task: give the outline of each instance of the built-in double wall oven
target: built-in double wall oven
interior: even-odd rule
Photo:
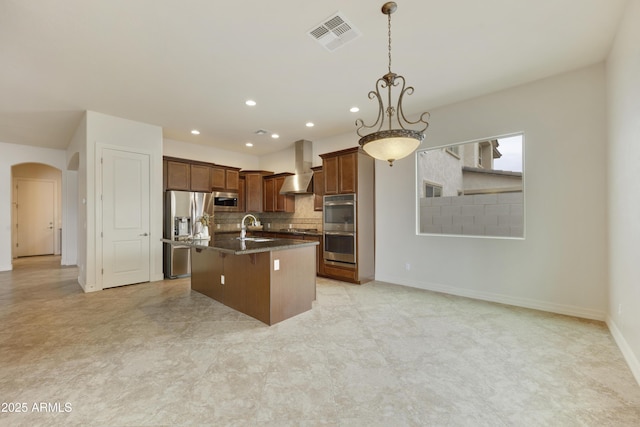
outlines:
[[[347,264],[356,265],[356,259],[356,194],[343,194],[339,195],[324,195],[323,223],[324,247],[324,258],[326,263]]]

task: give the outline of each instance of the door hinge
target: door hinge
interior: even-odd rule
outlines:
[[[100,237],[103,238],[103,233],[102,231]]]
[[[103,164],[103,159],[101,156],[100,163]]]
[[[101,269],[101,273],[103,276],[104,272],[104,269]]]

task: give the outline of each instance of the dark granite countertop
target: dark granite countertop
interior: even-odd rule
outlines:
[[[204,240],[182,241],[175,241],[168,239],[162,239],[163,242],[174,245],[187,246],[203,250],[213,250],[236,255],[292,249],[298,247],[318,245],[317,241],[270,238],[250,237],[242,241],[234,237],[230,237],[226,236],[218,238],[214,237],[209,241]]]
[[[272,233],[285,234],[300,235],[323,236],[322,232],[315,229],[292,228],[291,229],[267,230],[263,230],[264,233]]]

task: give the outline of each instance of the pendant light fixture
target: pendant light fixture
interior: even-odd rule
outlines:
[[[391,72],[391,14],[396,11],[398,5],[394,2],[387,2],[382,7],[381,12],[388,16],[388,58],[389,62],[388,73],[377,80],[375,91],[370,91],[368,95],[369,99],[376,99],[379,105],[378,116],[375,123],[369,126],[364,124],[362,119],[356,119],[357,133],[360,137],[359,143],[367,154],[377,159],[389,161],[389,166],[393,166],[393,161],[407,156],[417,149],[424,138],[424,132],[429,125],[427,121],[429,117],[429,112],[423,112],[417,121],[411,121],[406,118],[402,105],[404,95],[411,95],[414,91],[413,86],[407,86],[404,77]],[[400,85],[400,91],[397,97],[396,107],[393,105],[392,88]],[[385,109],[380,89],[387,89],[387,105]],[[419,130],[407,129],[407,125],[415,125]],[[375,131],[369,134],[363,134],[370,129]],[[397,127],[393,129],[394,123],[394,118]]]

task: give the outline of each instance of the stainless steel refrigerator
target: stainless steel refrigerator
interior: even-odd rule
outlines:
[[[211,220],[213,220],[213,201],[210,193],[206,193],[179,191],[166,191],[165,195],[164,208],[164,238],[176,241],[188,241],[193,240],[195,234],[201,231],[200,219],[205,213],[209,214]],[[185,277],[190,275],[190,246],[184,246],[164,244],[164,275],[168,278]]]

